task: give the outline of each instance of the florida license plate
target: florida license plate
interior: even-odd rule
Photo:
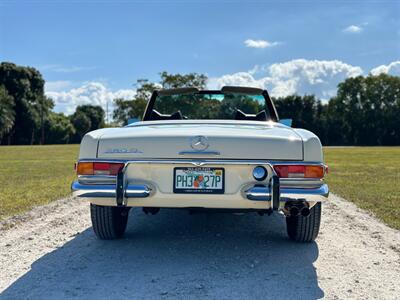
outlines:
[[[174,168],[174,193],[187,193],[218,194],[224,194],[224,168],[193,167],[180,167],[178,168]]]

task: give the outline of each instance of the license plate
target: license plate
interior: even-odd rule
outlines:
[[[174,190],[173,188],[174,193],[186,193],[217,194],[224,194],[224,168],[193,167],[180,167],[178,168],[174,168]]]

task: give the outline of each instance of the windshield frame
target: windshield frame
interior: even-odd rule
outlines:
[[[270,116],[270,120],[266,120],[271,121],[277,122],[279,121],[279,117],[274,104],[269,95],[267,90],[262,90],[261,94],[265,101],[265,108],[268,109]],[[153,121],[151,118],[151,114],[154,108],[155,103],[156,99],[163,93],[162,89],[161,91],[155,90],[152,94],[148,102],[143,116],[142,121]],[[195,91],[188,88],[188,94],[227,94],[220,90],[199,90]],[[175,94],[173,89],[168,91],[168,93],[173,95],[176,94],[176,95],[181,94],[186,94],[182,93],[182,89],[177,89]]]

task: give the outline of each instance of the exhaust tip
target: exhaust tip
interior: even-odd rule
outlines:
[[[306,217],[310,215],[310,209],[307,207],[303,207],[300,212],[303,217]]]
[[[292,206],[294,207],[291,207],[289,211],[291,216],[298,216],[299,214],[299,210],[296,206]]]

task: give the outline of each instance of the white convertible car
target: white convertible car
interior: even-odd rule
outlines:
[[[95,234],[101,239],[111,239],[120,237],[125,233],[130,207],[142,207],[145,213],[155,214],[162,208],[179,208],[191,210],[206,209],[234,212],[257,212],[261,215],[279,211],[285,215],[288,236],[295,241],[310,242],[318,236],[321,216],[321,203],[327,199],[329,192],[324,180],[327,169],[323,162],[323,155],[320,141],[316,135],[304,129],[294,129],[280,123],[274,104],[265,90],[240,87],[224,87],[220,90],[201,90],[190,88],[155,91],[150,98],[142,121],[119,128],[108,128],[92,131],[85,135],[82,141],[77,166],[77,180],[72,185],[73,195],[90,200],[92,224]]]

